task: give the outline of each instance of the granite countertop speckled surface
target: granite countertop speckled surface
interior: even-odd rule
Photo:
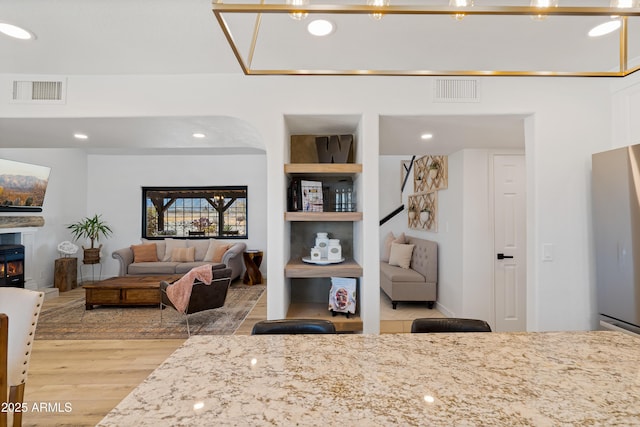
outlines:
[[[99,426],[149,425],[196,426],[202,425],[301,426],[326,426],[330,425],[373,426],[409,425],[450,426],[506,425],[515,426],[640,425],[640,339],[620,332],[599,331],[595,332],[350,335],[194,336],[188,340],[102,420]]]

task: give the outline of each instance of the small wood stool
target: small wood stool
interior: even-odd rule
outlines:
[[[259,269],[263,258],[263,251],[255,250],[249,250],[242,253],[246,269],[243,279],[243,284],[253,285],[262,283],[262,275]]]
[[[59,258],[55,260],[54,275],[54,286],[61,292],[68,291],[77,287],[77,258],[73,257],[69,257],[65,258]]]

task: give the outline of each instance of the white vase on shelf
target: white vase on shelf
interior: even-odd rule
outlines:
[[[321,254],[321,258],[327,258],[328,256],[328,248],[329,242],[328,233],[324,232],[318,232],[315,241],[315,246],[319,249]]]
[[[310,252],[310,256],[311,260],[315,261],[319,261],[321,258],[321,252],[319,248],[317,247],[313,247]]]
[[[339,239],[331,239],[329,240],[328,251],[328,257],[327,255],[328,260],[338,260],[342,259],[341,247]]]

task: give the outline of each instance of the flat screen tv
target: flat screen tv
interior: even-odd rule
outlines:
[[[50,172],[50,168],[48,167],[0,159],[0,211],[8,211],[17,212],[21,211],[32,212],[40,212],[42,209]]]

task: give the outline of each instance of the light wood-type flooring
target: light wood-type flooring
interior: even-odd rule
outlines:
[[[33,349],[25,392],[25,401],[29,410],[23,416],[23,426],[94,426],[132,390],[148,376],[163,361],[185,341],[181,339],[172,340],[35,340]],[[392,333],[409,332],[412,319],[419,317],[444,317],[436,310],[429,310],[425,304],[399,304],[397,310],[392,310],[390,300],[381,293],[381,333]],[[255,322],[266,318],[266,292],[235,333],[249,335]],[[84,293],[82,287],[61,294],[57,297],[45,301],[44,306],[49,307],[62,304]]]

